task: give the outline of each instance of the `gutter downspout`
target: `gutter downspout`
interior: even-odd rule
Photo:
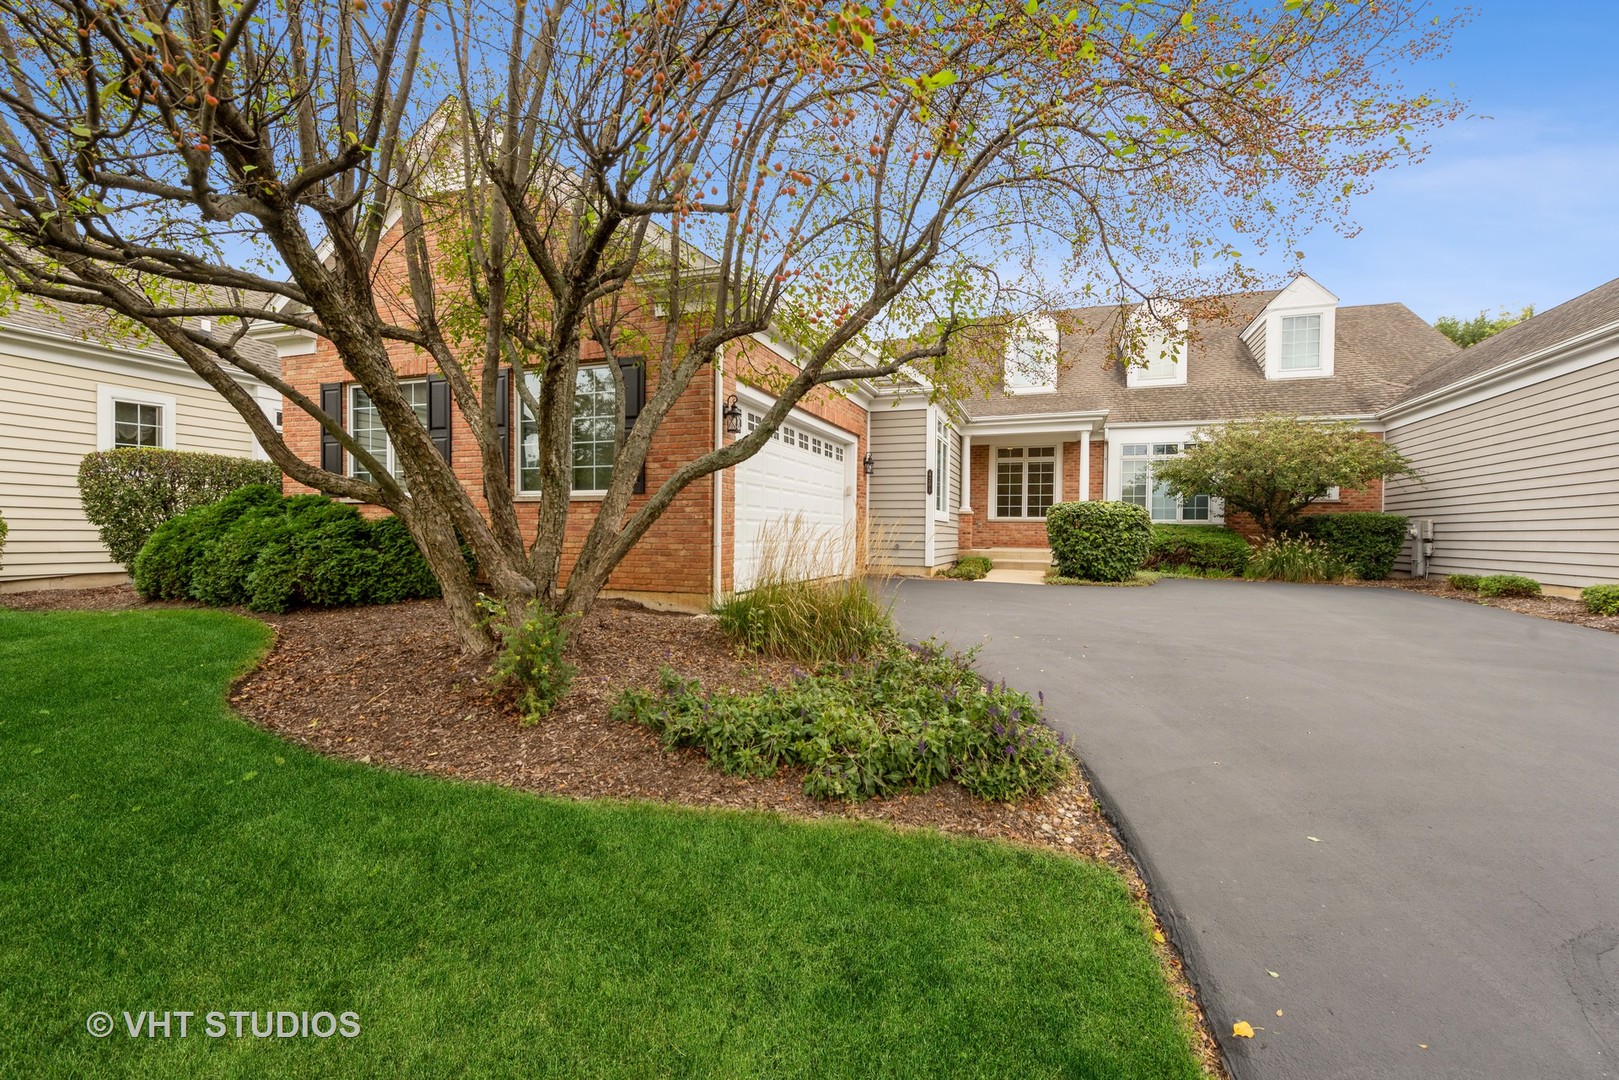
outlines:
[[[712,483],[711,534],[712,538],[711,569],[711,602],[716,606],[722,601],[723,523],[723,470],[711,473]],[[713,369],[713,444],[716,451],[724,449],[723,405],[724,391],[724,344],[716,348]]]

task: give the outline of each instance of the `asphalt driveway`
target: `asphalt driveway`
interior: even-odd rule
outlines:
[[[982,643],[982,673],[1046,695],[1049,720],[1072,736],[1120,823],[1187,958],[1236,1076],[1297,1080],[1382,1077],[1583,1078],[1619,1076],[1619,636],[1425,595],[1374,589],[1164,579],[1150,588],[1100,588],[915,581],[901,583],[895,615],[912,637],[942,636],[960,647]],[[1258,1029],[1252,1041],[1229,1035],[1239,1019]]]

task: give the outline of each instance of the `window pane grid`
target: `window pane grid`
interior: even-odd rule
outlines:
[[[161,411],[158,405],[123,401],[114,401],[114,431],[113,444],[115,448],[161,448]]]
[[[1283,317],[1282,323],[1280,365],[1283,370],[1312,370],[1320,367],[1321,344],[1321,315],[1308,315],[1304,316]]]
[[[1004,518],[1044,518],[1057,496],[1056,469],[1056,447],[996,447],[996,482],[995,515]]]
[[[1210,497],[1206,494],[1178,500],[1170,496],[1167,486],[1154,483],[1152,461],[1180,455],[1183,447],[1180,443],[1122,444],[1121,501],[1147,509],[1154,522],[1212,521],[1212,505]]]

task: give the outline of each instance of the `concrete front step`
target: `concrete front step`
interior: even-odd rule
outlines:
[[[1049,548],[1003,548],[970,549],[961,551],[958,557],[980,556],[990,559],[995,570],[1037,571],[1042,574],[1052,566],[1052,557]]]

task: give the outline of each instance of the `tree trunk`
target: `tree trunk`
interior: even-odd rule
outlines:
[[[464,653],[474,657],[486,657],[494,651],[494,640],[486,627],[477,602],[478,590],[464,558],[454,529],[442,514],[418,510],[410,513],[406,523],[441,587],[442,596]]]

